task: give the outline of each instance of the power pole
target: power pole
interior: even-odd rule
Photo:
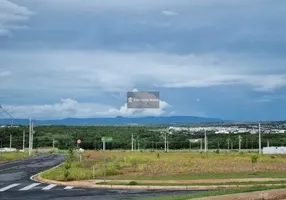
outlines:
[[[103,151],[105,151],[106,145],[105,138],[103,141]]]
[[[132,141],[131,144],[131,151],[133,152],[134,151],[134,147],[133,143],[134,141],[133,134],[132,132],[131,141]]]
[[[31,126],[31,139],[32,137],[31,144],[31,148],[33,152],[33,143],[34,129],[34,124],[32,121]]]
[[[12,134],[10,134],[10,150],[12,147]]]
[[[23,152],[25,152],[25,131],[23,131]]]
[[[269,140],[267,140],[267,147],[269,147]]]
[[[205,132],[205,154],[207,151],[207,142],[206,129]]]
[[[259,122],[259,154],[261,154],[261,125]]]
[[[241,136],[239,134],[239,153],[241,150]]]
[[[165,152],[167,152],[167,133],[165,131]]]
[[[139,140],[138,141],[138,153],[140,151],[140,147]]]
[[[169,141],[167,141],[167,153],[169,150]]]
[[[32,139],[32,127],[31,118],[30,116],[29,125],[29,156],[31,156],[32,150],[32,141],[31,143]]]

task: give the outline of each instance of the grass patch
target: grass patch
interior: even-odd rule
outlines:
[[[16,160],[19,160],[24,159],[29,157],[28,153],[20,152],[0,152],[0,163],[5,162]]]
[[[285,184],[284,186],[257,186],[246,188],[230,189],[226,189],[210,191],[199,192],[187,195],[166,196],[161,197],[149,198],[141,198],[137,200],[186,200],[196,198],[200,198],[214,196],[224,195],[231,194],[244,193],[258,191],[268,190],[275,189],[279,189],[286,188]]]
[[[211,179],[224,179],[247,178],[286,178],[286,156],[276,156],[273,160],[273,156],[265,155],[259,155],[257,162],[253,162],[254,153],[245,153],[241,154],[237,152],[227,153],[202,153],[194,152],[166,153],[160,152],[158,157],[158,152],[105,152],[89,151],[82,154],[82,161],[80,164],[78,154],[76,154],[76,159],[71,164],[69,171],[69,180],[98,179],[102,179],[106,169],[106,174],[110,180],[184,180]],[[41,177],[45,178],[59,180],[63,180],[64,169],[61,167],[49,172],[43,173]]]
[[[256,182],[237,182],[219,183],[150,183],[146,182],[142,183],[143,182],[137,182],[133,181],[127,183],[125,182],[116,182],[108,181],[106,182],[98,182],[97,185],[125,185],[123,186],[130,185],[151,186],[213,186],[230,185],[234,186],[245,185],[266,185],[264,184],[273,185],[277,184],[282,185],[286,185],[286,181],[274,181]],[[137,183],[135,184],[133,184],[133,182]]]
[[[211,179],[229,179],[250,178],[286,178],[286,173],[284,172],[259,172],[255,173],[249,172],[239,172],[235,173],[213,173],[193,174],[184,174],[172,175],[152,176],[123,176],[109,177],[109,179],[114,180],[192,180]]]

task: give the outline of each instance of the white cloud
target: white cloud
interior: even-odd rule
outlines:
[[[124,92],[129,91],[139,85],[175,88],[188,87],[210,87],[222,85],[245,85],[257,90],[269,91],[286,86],[286,70],[282,72],[280,64],[276,66],[264,60],[253,60],[247,57],[241,57],[237,58],[230,55],[177,55],[157,53],[126,53],[110,52],[88,51],[57,51],[52,51],[12,52],[0,52],[0,61],[3,65],[2,70],[10,71],[13,75],[13,79],[7,79],[4,84],[0,84],[0,89],[25,89],[29,88],[33,90],[37,89],[52,92],[56,90],[61,90],[63,94],[67,91],[78,90],[83,90],[93,92],[98,89],[102,91]],[[276,68],[281,71],[275,73]],[[34,77],[29,80],[25,77]],[[21,84],[25,81],[25,85]]]
[[[11,74],[11,72],[3,69],[0,69],[0,77],[3,76],[10,76]]]
[[[127,104],[126,103],[118,109],[111,109],[107,112],[101,113],[103,114],[127,116],[159,116],[167,113],[166,109],[171,107],[168,103],[164,101],[160,101],[160,107],[157,109],[154,108],[150,109],[131,109],[127,108]]]
[[[24,20],[27,20],[32,13],[29,9],[23,6],[21,6],[8,0],[0,0],[0,36],[7,35],[11,35],[11,30],[18,29],[22,29],[27,27],[25,26],[16,25],[13,23],[17,23],[20,22]]]
[[[128,109],[126,103],[118,109],[112,106],[98,103],[93,103],[79,102],[73,99],[65,98],[67,99],[61,99],[60,103],[40,105],[24,105],[20,106],[8,105],[2,105],[5,109],[9,110],[11,115],[16,118],[28,118],[30,117],[38,119],[58,119],[70,117],[84,118],[91,117],[104,117],[125,116],[158,116],[167,113],[166,109],[171,107],[169,104],[163,101],[160,101],[160,108],[156,109]],[[1,117],[8,117],[3,115]]]
[[[169,16],[174,16],[178,15],[178,13],[171,11],[167,10],[163,10],[162,13],[163,14]]]

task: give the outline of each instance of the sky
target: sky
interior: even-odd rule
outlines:
[[[246,121],[265,120],[285,120],[286,84],[286,0],[280,0],[135,0],[0,0],[0,104],[17,118],[57,119],[71,117],[148,116],[158,116],[183,115],[207,117],[215,117],[228,120]],[[126,95],[128,91],[160,91],[160,109],[128,109],[126,105]],[[5,112],[0,113],[0,118],[6,118]]]

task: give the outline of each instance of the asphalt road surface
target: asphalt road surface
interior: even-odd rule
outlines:
[[[39,183],[31,180],[30,177],[42,171],[58,165],[63,161],[64,157],[61,155],[43,155],[36,157],[24,160],[9,162],[0,164],[0,200],[92,200],[135,199],[145,197],[166,196],[178,194],[189,194],[198,191],[158,190],[130,190],[108,189],[81,188],[60,186],[61,185],[47,184]]]

